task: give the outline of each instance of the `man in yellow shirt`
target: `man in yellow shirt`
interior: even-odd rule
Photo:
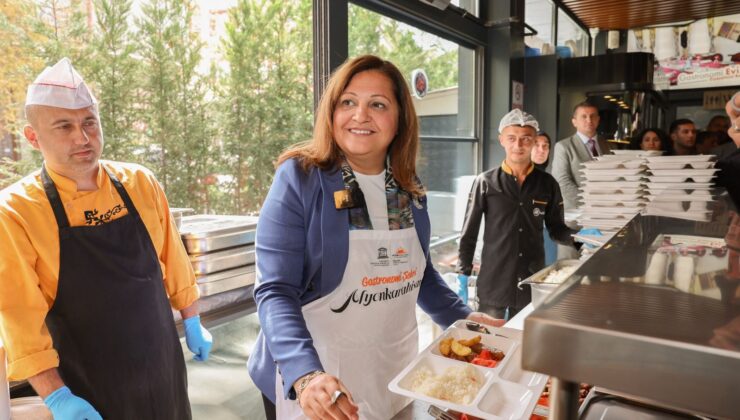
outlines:
[[[7,349],[9,380],[28,380],[48,406],[56,420],[102,419],[191,419],[184,359],[169,306],[180,311],[184,320],[187,344],[197,360],[206,360],[212,344],[211,336],[201,324],[197,306],[199,294],[191,265],[169,213],[167,199],[150,171],[138,165],[98,160],[104,147],[95,98],[67,58],[44,71],[29,88],[25,107],[29,123],[23,131],[28,141],[45,158],[42,168],[0,192],[0,243],[4,244],[0,260],[0,336]]]

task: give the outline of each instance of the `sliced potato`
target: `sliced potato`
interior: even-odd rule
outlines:
[[[474,337],[466,340],[459,340],[460,344],[465,345],[463,346],[471,347],[475,345],[476,344],[480,343],[481,339],[481,335],[478,335]]]
[[[449,356],[450,354],[451,348],[451,344],[454,338],[450,337],[444,339],[440,341],[439,348],[440,353],[444,356]]]
[[[463,357],[469,355],[472,351],[470,347],[464,345],[457,341],[453,340],[451,346],[452,352],[453,352],[457,355]]]

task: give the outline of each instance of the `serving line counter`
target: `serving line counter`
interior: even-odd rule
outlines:
[[[702,415],[714,418],[740,419],[740,258],[740,218],[727,207],[717,206],[709,223],[657,216],[635,216],[555,290],[524,321],[522,368],[554,377],[550,419],[578,419],[578,389],[581,382],[593,384],[629,398],[673,413],[677,417]]]

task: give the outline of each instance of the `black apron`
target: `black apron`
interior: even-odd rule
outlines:
[[[45,319],[60,359],[59,369],[62,379],[72,392],[91,403],[105,419],[146,420],[179,420],[191,418],[184,358],[166,293],[158,258],[147,230],[126,191],[115,175],[102,166],[106,171],[128,210],[128,214],[102,225],[71,227],[55,185],[43,167],[41,174],[44,188],[53,210],[59,228],[60,260],[58,288],[55,302]]]

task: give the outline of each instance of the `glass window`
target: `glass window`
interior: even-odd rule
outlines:
[[[39,153],[25,146],[26,140],[6,134],[21,132],[24,96],[10,97],[6,92],[23,92],[43,68],[68,55],[99,99],[101,123],[106,142],[101,158],[139,163],[152,170],[166,191],[171,207],[190,207],[201,213],[241,214],[258,212],[272,181],[275,159],[286,146],[310,138],[313,121],[312,68],[312,0],[269,2],[227,0],[166,2],[151,0],[132,2],[31,2],[23,1],[11,2],[8,10],[0,10],[0,39],[13,38],[12,53],[0,42],[0,56],[15,56],[13,71],[0,70],[0,156],[11,158],[0,162],[0,189],[39,166]],[[12,122],[3,116],[15,116]]]
[[[559,55],[563,56],[580,57],[589,55],[589,38],[588,34],[560,9],[558,9],[557,44],[557,50]]]
[[[406,78],[414,95],[414,105],[420,120],[421,134],[421,148],[418,163],[418,174],[429,192],[430,200],[436,200],[436,204],[430,207],[433,235],[438,236],[455,230],[451,229],[453,217],[462,219],[463,215],[452,215],[455,199],[466,201],[469,189],[458,191],[458,178],[477,174],[478,140],[474,137],[475,109],[475,52],[445,39],[350,3],[349,8],[349,56],[364,54],[378,55],[396,64]],[[412,81],[421,69],[427,75],[426,94],[419,94],[419,86],[415,87]]]
[[[479,0],[452,0],[451,3],[452,4],[459,7],[464,9],[471,14],[476,15],[474,16],[479,16]]]
[[[525,44],[529,47],[539,50],[539,55],[554,54],[553,39],[553,3],[549,0],[526,0],[525,5],[525,22],[537,31],[537,35],[525,36]]]

